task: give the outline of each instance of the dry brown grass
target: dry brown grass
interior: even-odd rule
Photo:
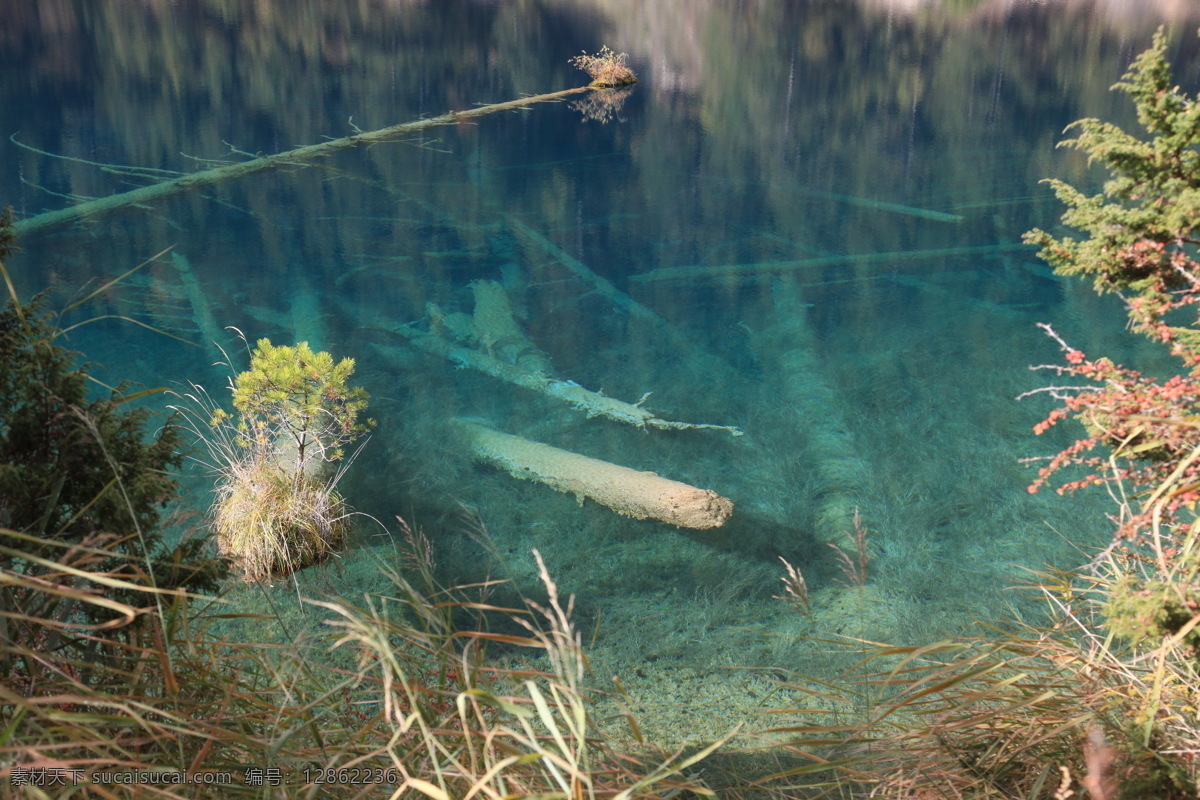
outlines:
[[[267,579],[320,563],[345,545],[349,532],[349,508],[330,483],[318,476],[285,473],[261,459],[247,458],[229,465],[223,481],[218,484],[212,510],[213,531],[221,554],[234,559],[248,581]]]
[[[1102,629],[1104,599],[1111,594],[1113,578],[1054,573],[1037,586],[1051,605],[1052,621],[991,631],[986,636],[943,641],[924,646],[893,646],[863,642],[859,663],[834,681],[781,680],[783,691],[811,696],[819,708],[780,708],[770,712],[789,722],[770,732],[791,737],[779,750],[817,763],[755,781],[774,797],[858,796],[904,800],[927,797],[972,799],[1089,797],[1094,800],[1153,797],[1159,800],[1194,798],[1200,783],[1200,675],[1195,658],[1179,642],[1165,641],[1157,648],[1137,649],[1115,640]],[[812,723],[814,714],[827,718],[830,724]]]
[[[482,595],[434,587],[424,546],[404,561],[411,580],[381,564],[395,582],[390,596],[366,596],[362,608],[335,599],[312,602],[328,613],[336,636],[277,645],[231,641],[210,634],[210,624],[221,617],[221,603],[154,590],[151,579],[136,582],[89,570],[89,565],[114,558],[108,542],[64,548],[55,581],[9,573],[7,580],[22,604],[5,615],[9,630],[21,632],[0,643],[0,659],[8,671],[0,687],[0,775],[6,797],[178,797],[201,798],[262,797],[275,776],[282,782],[273,797],[306,798],[414,797],[441,798],[571,797],[582,800],[712,796],[705,787],[680,776],[714,748],[682,758],[656,757],[649,746],[637,757],[615,750],[598,734],[582,679],[584,659],[569,609],[543,568],[548,601],[521,609],[495,607]],[[73,627],[71,614],[35,619],[20,610],[64,603],[96,605],[108,615],[103,629]],[[198,783],[168,785],[111,783],[116,773],[185,777]],[[545,664],[511,671],[493,666],[487,648],[503,648],[513,661]],[[146,600],[143,606],[113,602],[105,596],[117,584]],[[329,646],[345,665],[331,667]]]

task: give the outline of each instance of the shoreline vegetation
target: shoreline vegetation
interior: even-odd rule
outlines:
[[[46,775],[75,784],[78,796],[264,797],[287,775],[286,797],[565,798],[1068,798],[1194,798],[1200,781],[1197,719],[1200,523],[1195,514],[1200,446],[1193,418],[1200,392],[1196,326],[1168,326],[1162,318],[1200,298],[1199,265],[1191,257],[1200,187],[1200,104],[1171,86],[1160,35],[1118,86],[1133,97],[1151,139],[1142,142],[1096,120],[1081,122],[1082,135],[1072,143],[1115,174],[1104,195],[1087,197],[1056,183],[1082,241],[1029,234],[1058,271],[1095,277],[1099,290],[1124,290],[1135,331],[1151,335],[1185,360],[1182,374],[1159,385],[1063,344],[1065,362],[1051,371],[1135,391],[1139,405],[1096,404],[1104,392],[1049,389],[1063,405],[1044,426],[1075,417],[1089,436],[1051,461],[1032,489],[1071,465],[1094,471],[1084,483],[1132,484],[1146,493],[1121,505],[1118,536],[1085,572],[1041,575],[1032,588],[1044,597],[1051,617],[1038,624],[1013,621],[990,636],[900,646],[839,640],[860,659],[834,683],[781,669],[765,671],[781,697],[809,697],[809,704],[766,707],[778,724],[751,738],[732,723],[727,737],[672,753],[645,739],[630,708],[618,715],[636,746],[619,745],[597,717],[573,598],[563,598],[537,550],[532,551],[544,597],[513,605],[496,601],[497,581],[449,589],[437,583],[429,540],[397,518],[397,562],[378,564],[392,586],[388,597],[304,599],[332,633],[283,645],[229,639],[214,632],[216,620],[233,613],[198,543],[162,555],[155,548],[161,500],[174,493],[165,472],[180,458],[170,425],[149,445],[139,439],[146,416],[121,408],[135,393],[85,405],[80,392],[88,373],[63,347],[54,317],[18,297],[2,263],[22,235],[87,214],[79,205],[48,221],[0,222],[0,268],[8,288],[0,375],[21,375],[25,389],[45,396],[21,408],[55,407],[48,420],[11,417],[0,428],[7,446],[31,431],[53,430],[55,452],[70,455],[91,446],[89,490],[63,512],[70,471],[27,499],[35,514],[18,515],[10,497],[0,502],[0,556],[3,560],[0,716],[5,760],[0,775],[17,796],[42,797]],[[847,594],[865,603],[870,586],[868,529],[853,511],[853,553],[841,549]],[[193,776],[194,783],[165,795],[149,779],[118,794],[99,788],[114,773]],[[812,613],[802,572],[786,561],[783,594],[799,616]],[[357,406],[333,420],[333,449],[357,435]],[[343,387],[352,362],[321,396],[335,403],[366,401]],[[238,433],[279,428],[279,411],[268,410]],[[26,461],[1,464],[7,480],[40,463],[36,447]],[[829,515],[843,518],[860,493],[846,489]],[[202,776],[235,775],[234,785],[206,786]],[[195,185],[178,177],[162,184],[179,192]],[[339,666],[326,667],[317,655],[332,648]],[[316,359],[310,350],[299,361],[302,374]],[[122,208],[115,196],[92,211]],[[556,92],[507,107],[565,96]]]

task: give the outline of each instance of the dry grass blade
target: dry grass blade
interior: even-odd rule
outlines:
[[[986,798],[1039,797],[1059,784],[1061,775],[1086,776],[1112,794],[1112,763],[1121,760],[1128,785],[1156,786],[1152,793],[1135,795],[1177,798],[1177,777],[1151,777],[1164,765],[1147,742],[1138,742],[1126,716],[1144,694],[1155,679],[1148,668],[1138,677],[1117,666],[1121,655],[1108,649],[1084,649],[1066,626],[1031,631],[1031,637],[1010,633],[999,641],[982,639],[944,642],[925,648],[879,648],[860,662],[845,680],[883,698],[856,729],[834,739],[831,752],[848,753],[837,764],[848,769],[870,763],[869,776],[859,778],[874,786],[872,797],[912,798],[913,776],[920,774],[919,786],[931,796]],[[798,724],[784,730],[809,735],[806,745],[819,745],[824,727]],[[818,769],[817,765],[775,774],[765,781],[793,778]],[[861,672],[861,668],[877,660],[893,662],[885,672]],[[1105,731],[1116,737],[1106,742]]]
[[[173,249],[174,245],[171,245],[115,278],[105,283],[82,298],[72,303],[63,309],[63,314],[85,303],[100,294],[149,264],[153,263]],[[66,329],[62,333],[67,333]]]
[[[806,616],[811,615],[812,609],[807,584],[801,571],[781,556],[779,558],[785,568],[786,574],[781,580],[784,586],[785,596],[776,596],[773,598],[783,600],[793,607],[793,609]]]
[[[862,588],[867,584],[871,559],[869,544],[869,532],[862,519],[859,511],[856,507],[851,520],[852,528],[848,535],[854,546],[853,555],[835,543],[828,544],[835,551],[839,567],[844,577],[843,586]]]
[[[563,601],[539,556],[535,553],[548,598],[544,604],[530,602],[530,612],[501,611],[528,633],[524,636],[489,633],[482,624],[473,630],[450,625],[450,617],[429,610],[488,612],[496,607],[427,587],[423,592],[393,573],[398,590],[392,600],[370,600],[365,608],[355,609],[341,602],[309,601],[335,614],[330,623],[338,630],[337,647],[354,647],[361,655],[360,679],[379,689],[381,722],[395,732],[385,746],[388,760],[403,767],[406,787],[430,797],[502,799],[507,797],[632,798],[654,796],[654,786],[677,785],[703,795],[708,790],[680,779],[681,774],[725,741],[683,758],[669,758],[639,774],[641,761],[614,753],[595,730],[583,681],[585,666],[579,636],[571,619],[572,600]],[[485,665],[482,649],[489,643],[532,650],[546,659],[550,669],[508,672]],[[416,629],[388,608],[411,609],[410,603],[425,609],[413,617],[423,626]],[[454,688],[437,689],[428,676],[453,674]],[[428,602],[430,594],[440,596],[435,605]]]

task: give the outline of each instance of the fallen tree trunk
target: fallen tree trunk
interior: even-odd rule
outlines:
[[[710,375],[726,375],[730,372],[726,363],[701,348],[694,337],[679,330],[665,318],[637,301],[544,236],[511,214],[505,214],[510,229],[542,249],[583,282],[593,287],[593,292],[605,298],[617,308],[633,317],[651,324],[667,337],[676,351],[687,354],[689,359],[700,362]]]
[[[616,288],[612,283],[595,272],[537,231],[512,214],[506,214],[505,218],[510,228],[521,236],[531,241],[551,255],[578,278],[593,287],[593,291],[611,302],[618,308],[634,316],[664,328],[671,329],[670,323],[655,312],[642,305],[625,293]]]
[[[654,518],[678,527],[697,529],[720,528],[733,512],[733,502],[715,492],[664,478],[652,472],[642,472],[501,432],[480,424],[460,419],[455,421],[475,458],[503,469],[515,478],[537,481],[557,490],[575,495],[580,501],[589,498],[623,515],[637,519]]]
[[[192,316],[201,334],[201,346],[212,349],[213,356],[219,354],[222,344],[228,338],[214,316],[208,296],[202,288],[189,260],[183,253],[176,251],[172,253],[172,261],[178,272],[187,302],[192,310]]]
[[[370,132],[366,132],[251,160],[190,173],[165,181],[17,221],[12,227],[14,234],[22,238],[87,217],[109,213],[131,205],[140,204],[268,170],[291,166],[305,166],[305,162],[359,146],[383,142],[431,128],[448,125],[502,111],[521,108],[543,102],[559,100],[573,95],[591,91],[591,87],[580,87],[483,106],[464,111],[454,111],[435,117],[413,121]]]
[[[379,320],[381,329],[404,337],[415,348],[450,361],[460,367],[473,369],[495,378],[566,403],[590,417],[599,416],[639,427],[665,430],[708,429],[725,431],[736,437],[744,433],[737,427],[717,424],[684,422],[662,419],[642,406],[651,393],[647,392],[637,403],[629,403],[585,388],[574,381],[555,378],[550,373],[552,367],[549,357],[538,349],[517,323],[504,288],[495,281],[478,280],[470,285],[475,298],[475,314],[447,313],[432,303],[426,305],[431,328],[424,332],[411,325],[398,325]],[[355,309],[348,312],[361,318],[361,312]]]

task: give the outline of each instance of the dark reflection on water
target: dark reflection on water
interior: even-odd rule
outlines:
[[[1130,124],[1130,109],[1109,90],[1159,22],[1150,10],[1130,22],[1117,4],[980,2],[961,12],[851,2],[641,3],[93,3],[44,0],[10,12],[0,36],[1,198],[25,217],[146,182],[103,164],[186,171],[462,108],[582,84],[567,58],[605,43],[626,51],[643,80],[628,95],[541,106],[439,130],[427,138],[345,152],[311,167],[272,172],[28,239],[10,265],[23,293],[49,286],[62,299],[89,281],[110,277],[171,244],[194,268],[193,295],[168,259],[99,297],[88,313],[125,314],[202,343],[195,298],[203,297],[217,324],[282,341],[303,338],[358,361],[381,427],[345,485],[352,500],[381,519],[413,514],[437,531],[448,580],[510,570],[528,590],[528,548],[540,546],[564,584],[604,614],[609,626],[599,648],[616,662],[650,652],[704,663],[733,648],[742,663],[797,656],[746,634],[745,626],[795,626],[771,600],[777,553],[806,565],[826,614],[842,614],[836,569],[821,541],[858,505],[877,540],[874,587],[888,602],[858,616],[863,636],[925,638],[1000,612],[999,589],[1024,567],[1079,559],[1047,526],[1086,546],[1105,538],[1097,507],[1027,495],[1019,457],[1056,449],[1028,433],[1045,407],[1012,399],[1041,380],[1024,368],[1055,355],[1032,323],[1048,319],[1076,344],[1129,358],[1116,307],[1054,277],[1018,243],[1023,230],[1054,225],[1060,210],[1041,177],[1096,184],[1080,157],[1054,148],[1066,123],[1090,115]],[[478,415],[507,430],[715,489],[735,500],[739,512],[725,532],[689,535],[609,513],[469,465],[443,430],[453,414]],[[562,376],[632,402],[644,394],[662,417],[744,426],[742,440],[706,432],[646,433],[594,420],[409,350],[386,327],[471,308],[471,281],[501,280],[529,335]],[[72,341],[116,377],[157,385],[191,379],[222,386],[212,351],[107,321],[82,329]],[[477,506],[510,564],[488,563],[455,519],[458,500]],[[648,324],[578,276],[579,264],[666,321]],[[645,622],[645,602],[659,604],[662,619],[716,613],[703,630],[660,631]],[[1196,85],[1196,39],[1187,35],[1173,44],[1181,84]],[[363,589],[374,580],[365,559],[347,573]],[[692,267],[691,277],[657,280],[667,270]]]

